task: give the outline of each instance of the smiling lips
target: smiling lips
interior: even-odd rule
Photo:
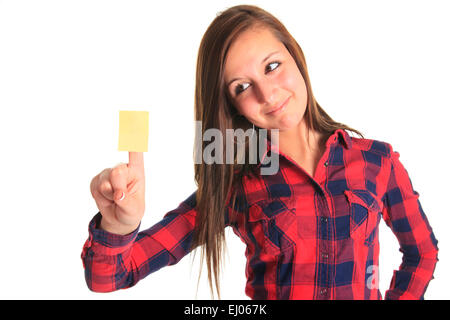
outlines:
[[[271,111],[265,114],[269,115],[273,115],[277,114],[285,109],[285,108],[289,101],[291,97],[289,97],[285,100],[284,104],[283,102],[282,104]]]

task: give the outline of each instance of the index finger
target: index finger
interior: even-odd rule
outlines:
[[[143,168],[144,166],[143,152],[129,152],[129,161],[128,166],[131,167],[136,167]]]

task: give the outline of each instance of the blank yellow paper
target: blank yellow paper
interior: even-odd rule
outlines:
[[[148,150],[149,115],[147,111],[119,111],[119,151],[143,152],[147,152]]]

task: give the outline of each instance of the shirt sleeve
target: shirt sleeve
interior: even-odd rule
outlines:
[[[438,260],[437,255],[438,251],[437,242],[430,225],[419,201],[419,193],[413,189],[412,183],[407,171],[399,160],[400,153],[393,151],[392,145],[388,144],[390,151],[390,172],[388,180],[386,192],[382,198],[384,205],[382,213],[386,223],[394,233],[400,245],[400,251],[403,255],[401,264],[399,270],[395,270],[389,288],[385,294],[385,300],[413,300],[424,299],[424,294],[430,281],[433,277],[434,270]]]
[[[89,236],[84,245],[81,256],[85,273],[85,279],[89,289],[96,292],[108,292],[133,286],[141,279],[165,266],[176,264],[180,259],[190,252],[196,216],[196,192],[179,204],[177,208],[167,213],[162,220],[146,230],[138,233],[139,227],[133,232],[123,236],[110,233],[99,228],[102,215],[98,212],[89,224]]]

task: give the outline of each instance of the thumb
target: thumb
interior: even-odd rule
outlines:
[[[126,194],[124,190],[116,190],[114,193],[114,201],[119,202],[123,201],[125,198]]]

